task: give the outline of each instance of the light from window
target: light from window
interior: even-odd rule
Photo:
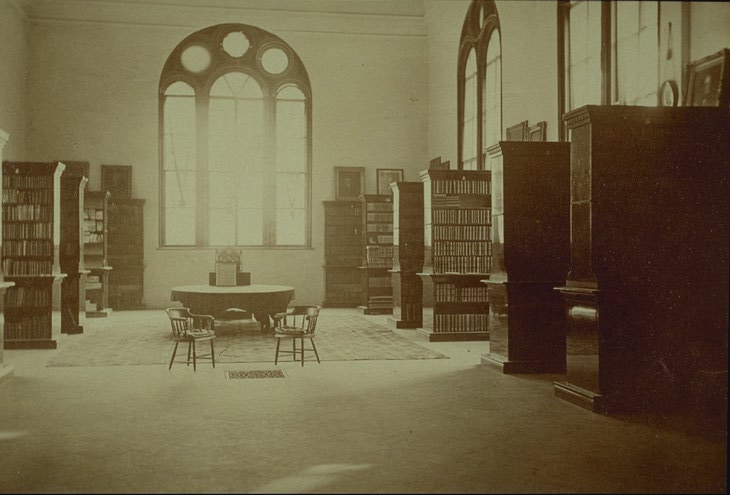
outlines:
[[[486,56],[486,69],[484,85],[483,140],[483,147],[485,149],[497,143],[501,137],[501,58],[500,35],[498,30],[494,30],[490,36]],[[488,163],[489,157],[485,155],[485,169],[490,170],[491,168]]]
[[[271,74],[279,74],[286,70],[288,63],[288,56],[281,48],[267,48],[261,58],[261,62],[264,69]]]
[[[276,116],[276,168],[277,228],[276,233],[277,245],[293,245],[302,244],[306,236],[305,224],[307,179],[306,170],[306,144],[307,140],[306,129],[305,97],[301,90],[294,87],[286,87],[277,93]]]
[[[569,26],[567,32],[570,40],[567,44],[566,65],[566,80],[568,87],[568,111],[589,104],[601,104],[601,70],[600,66],[601,46],[601,2],[583,0],[571,2],[569,17]]]
[[[463,170],[477,170],[477,157],[478,155],[477,144],[477,67],[475,50],[471,49],[469,53],[465,67],[464,117],[463,127],[462,164]]]
[[[227,34],[223,39],[222,46],[225,52],[232,57],[239,58],[243,56],[248,50],[250,46],[250,43],[247,37],[240,31],[234,31]]]
[[[642,1],[640,2],[614,2],[615,20],[614,67],[615,75],[614,100],[622,104],[655,106],[657,101],[658,75],[658,2]]]
[[[204,71],[210,66],[211,56],[207,48],[199,45],[191,45],[183,51],[180,57],[181,64],[189,71],[195,73],[199,73]]]

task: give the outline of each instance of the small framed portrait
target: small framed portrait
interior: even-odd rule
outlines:
[[[101,165],[101,190],[111,192],[111,199],[131,199],[131,188],[132,166],[126,165]]]
[[[525,120],[515,125],[508,127],[506,131],[506,141],[524,141],[528,140],[528,121]]]
[[[546,121],[542,121],[530,126],[529,125],[527,134],[528,138],[527,141],[545,141],[546,137]]]
[[[691,63],[687,66],[685,106],[695,106],[730,107],[730,49],[724,49],[718,52]]]
[[[389,195],[393,193],[389,186],[391,182],[398,182],[403,181],[404,172],[403,169],[379,169],[376,170],[377,195]]]
[[[335,167],[335,200],[358,200],[360,195],[364,194],[364,181],[365,167]]]

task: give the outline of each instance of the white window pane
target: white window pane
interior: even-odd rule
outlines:
[[[277,174],[277,179],[276,200],[277,208],[304,208],[306,201],[306,176],[303,174]]]
[[[305,97],[304,93],[298,88],[294,86],[287,86],[279,90],[277,94],[277,99],[282,100],[280,99],[299,100],[304,101]]]
[[[194,208],[172,208],[168,207],[165,211],[165,241],[167,245],[195,245],[195,212]]]
[[[209,110],[209,124],[208,141],[209,153],[208,166],[210,170],[233,170],[236,162],[236,156],[238,155],[235,131],[235,105],[234,100],[228,99],[215,99],[210,101]]]
[[[245,245],[263,245],[263,211],[259,209],[238,210],[238,244]]]
[[[177,207],[195,207],[195,192],[196,184],[194,172],[178,171],[180,172],[171,171],[167,171],[164,175],[165,182],[164,186],[165,190],[165,206],[174,208]]]
[[[195,169],[196,148],[195,127],[195,106],[194,99],[190,97],[167,97],[164,103],[163,126],[164,132],[163,136],[164,148],[163,166],[165,170],[190,170]]]
[[[229,173],[214,173],[209,173],[209,204],[211,209],[226,208],[235,209],[238,190],[235,177]]]
[[[233,210],[223,209],[211,209],[209,221],[209,245],[236,245],[236,235],[235,228],[236,224]]]
[[[238,181],[238,206],[246,208],[261,208],[263,204],[264,190],[264,178],[263,174],[244,174]]]
[[[239,146],[237,157],[239,163],[239,167],[244,166],[246,171],[264,171],[264,147],[265,140],[263,131],[264,127],[264,122],[263,101],[259,100],[239,100],[237,106],[237,122],[236,141]]]
[[[303,245],[306,241],[305,209],[277,209],[277,229],[276,233],[277,239],[277,245]]]
[[[165,93],[166,96],[194,96],[194,91],[192,87],[188,84],[180,81],[177,81],[166,88]]]

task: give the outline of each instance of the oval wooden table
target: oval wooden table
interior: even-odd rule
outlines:
[[[294,288],[289,286],[255,284],[244,286],[225,286],[193,285],[173,287],[171,293],[171,300],[180,302],[193,313],[210,315],[215,316],[230,308],[244,309],[252,313],[259,323],[263,332],[271,332],[271,315],[280,312],[285,312],[289,303],[295,296]]]

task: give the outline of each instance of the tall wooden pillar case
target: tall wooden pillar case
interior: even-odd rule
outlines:
[[[356,307],[362,302],[363,296],[362,276],[360,267],[362,263],[362,213],[360,201],[324,201],[325,225],[325,262],[324,266],[325,282],[325,299],[322,304],[325,307]]]
[[[0,381],[8,377],[12,376],[14,370],[13,366],[5,364],[3,355],[4,345],[4,318],[3,314],[4,304],[0,305]],[[14,283],[10,281],[5,281],[2,266],[0,263],[0,299],[4,297],[6,290],[14,285]],[[0,130],[0,163],[2,163],[2,155],[4,147],[9,139],[9,135],[4,131]],[[0,215],[0,231],[4,233],[2,220],[2,215]],[[0,172],[0,190],[2,190],[2,175]],[[2,236],[0,236],[0,252],[2,252]]]
[[[60,271],[59,255],[60,219],[60,178],[66,165],[59,162],[2,162],[3,222],[2,264],[5,278],[16,284],[7,290],[4,297],[4,349],[25,349],[56,348],[53,329],[53,296],[65,274]]]
[[[84,332],[79,316],[84,312],[86,273],[83,260],[84,254],[83,230],[84,200],[85,189],[88,180],[85,176],[72,174],[67,168],[61,179],[61,197],[60,264],[62,272],[66,274],[61,286],[61,333],[76,334]]]
[[[489,340],[487,289],[481,281],[489,277],[491,258],[491,171],[438,170],[430,169],[420,173],[424,189],[424,268],[420,275],[433,292],[433,325],[419,330],[432,341],[476,340]]]
[[[555,395],[597,412],[684,411],[727,414],[729,236],[730,109],[701,107],[667,108],[610,106],[586,106],[564,115],[571,139],[571,263],[565,286],[558,288],[564,297],[567,323],[567,380],[555,383]]]
[[[395,182],[390,184],[393,195],[393,269],[390,270],[393,290],[393,318],[395,322],[396,328],[421,328],[423,324],[423,283],[418,274],[423,269],[424,257],[423,186],[422,182]]]
[[[569,225],[570,144],[563,142],[521,142],[503,141],[487,150],[492,164],[492,269],[489,279],[483,281],[488,286],[490,352],[482,357],[482,363],[496,366],[505,373],[564,373],[566,365],[565,336],[565,318],[562,298],[553,288],[564,284],[569,267],[570,246]]]

